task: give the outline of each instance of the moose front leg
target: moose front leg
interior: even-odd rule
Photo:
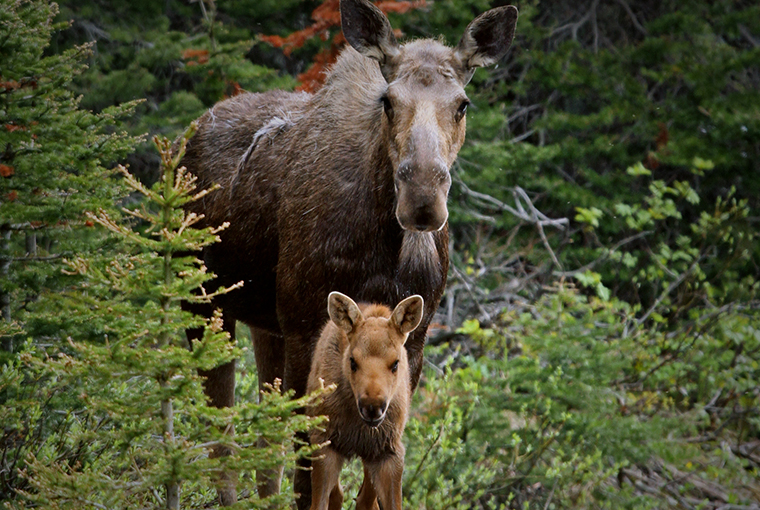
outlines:
[[[277,379],[282,380],[284,376],[283,336],[261,329],[250,327],[253,342],[259,385],[259,399],[262,399],[261,393],[274,387]],[[256,475],[258,494],[262,499],[279,493],[284,465],[271,470],[257,470]],[[272,444],[263,437],[258,440],[259,448],[266,448]]]
[[[311,336],[287,331],[285,335],[285,363],[284,370],[283,391],[293,390],[295,399],[306,395],[307,382],[311,366],[312,349],[316,339],[309,341]],[[297,495],[296,505],[298,510],[306,510],[312,501],[311,482],[312,478],[310,474],[311,462],[309,458],[303,456],[297,459],[294,477],[294,490]],[[297,439],[304,442],[309,442],[308,433],[302,432],[297,434]],[[318,333],[319,328],[315,326],[314,330]],[[303,408],[299,412],[304,412]]]
[[[236,362],[234,360],[207,371],[199,370],[199,374],[203,379],[204,392],[211,406],[221,408],[234,406],[235,400],[235,372]],[[222,506],[233,506],[237,501],[236,485],[237,473],[233,471],[222,471],[217,481],[217,489],[219,501]],[[182,309],[209,318],[213,316],[214,309],[213,305],[206,303],[194,303],[182,302]],[[226,312],[223,316],[223,329],[229,333],[231,341],[235,342],[235,318]],[[193,350],[193,343],[203,338],[203,328],[194,328],[186,331],[189,343],[189,348]],[[220,446],[215,446],[210,453],[210,458],[229,456],[231,452],[229,448]],[[234,435],[234,426],[230,424],[224,429],[227,434]]]
[[[321,450],[312,462],[311,481],[311,510],[324,510],[333,509],[337,495],[340,494],[341,503],[342,505],[342,491],[340,490],[339,477],[343,462],[343,457],[334,450],[328,446]],[[333,505],[330,504],[332,499]]]
[[[365,465],[370,476],[381,506],[383,510],[401,510],[402,506],[402,479],[404,464],[404,447],[400,445],[400,451],[380,462]]]

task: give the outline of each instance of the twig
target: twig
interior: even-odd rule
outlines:
[[[539,103],[528,106],[519,109],[514,113],[507,118],[507,124],[509,124],[526,114],[537,109],[544,107],[544,104]]]
[[[479,299],[475,295],[474,291],[471,284],[467,280],[465,276],[456,266],[452,264],[450,268],[461,281],[465,289],[470,295],[482,315],[487,321],[491,322],[491,316],[482,306]]]
[[[522,204],[521,199],[526,202],[530,211],[531,222],[535,224],[544,245],[556,266],[562,269],[562,266],[550,245],[543,229],[543,223],[548,222],[556,227],[562,224],[564,229],[569,223],[566,217],[558,220],[551,220],[542,213],[535,207],[525,191],[517,185],[512,192],[519,210],[524,211]]]
[[[548,510],[554,494],[556,487],[557,484],[556,479],[553,485],[548,498],[545,504],[544,509],[544,510]]]
[[[738,24],[738,28],[740,33],[756,48],[760,47],[760,41],[754,38],[747,28],[744,24]]]
[[[570,277],[588,270],[591,269],[599,263],[607,259],[613,253],[623,246],[648,235],[652,233],[652,231],[643,231],[628,237],[620,241],[596,259],[585,265],[574,270],[566,271],[554,271],[553,274],[560,277]]]
[[[641,325],[654,311],[667,296],[684,281],[686,277],[692,273],[702,258],[700,257],[693,262],[689,268],[680,275],[677,279],[673,281],[663,293],[659,295],[655,302],[641,318],[637,320],[637,325]]]
[[[645,36],[648,36],[648,31],[641,24],[626,1],[624,0],[616,0],[624,9],[630,18],[634,27]]]
[[[407,485],[411,485],[415,481],[419,474],[423,466],[426,462],[428,457],[434,448],[439,444],[444,431],[445,421],[442,421],[441,426],[435,439],[431,444],[424,454],[417,467],[417,468],[407,484]]]
[[[578,21],[574,23],[569,23],[555,29],[551,32],[550,37],[562,31],[569,29],[571,30],[572,37],[574,41],[577,41],[577,34],[579,29],[586,23],[590,20],[595,13],[599,2],[599,0],[593,0],[593,1],[587,13]]]
[[[535,130],[530,130],[518,136],[509,140],[509,143],[512,144],[517,143],[526,139],[533,135],[535,132]]]
[[[566,218],[553,219],[549,218],[536,208],[532,203],[524,190],[518,186],[514,188],[513,193],[516,199],[517,208],[512,207],[490,195],[478,192],[469,188],[457,174],[454,174],[454,179],[466,195],[475,199],[484,205],[488,205],[501,211],[505,211],[528,223],[535,223],[544,226],[551,226],[561,229],[565,229],[569,224],[569,220]],[[527,203],[530,214],[526,211],[517,197],[519,196]]]
[[[63,257],[63,254],[54,254],[56,255],[44,256],[20,257],[12,257],[10,261],[48,261],[57,259]]]

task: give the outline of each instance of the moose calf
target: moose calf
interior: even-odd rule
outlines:
[[[407,418],[411,394],[408,359],[404,345],[409,334],[419,325],[423,315],[423,298],[416,294],[401,301],[393,311],[382,305],[358,305],[350,298],[338,292],[331,292],[328,298],[329,319],[317,343],[308,380],[308,391],[314,391],[324,384],[336,384],[336,389],[308,411],[312,415],[327,415],[329,420],[325,430],[314,430],[311,435],[312,444],[329,442],[318,454],[312,465],[311,483],[312,489],[311,510],[340,510],[344,496],[339,481],[340,470],[345,459],[359,455],[364,465],[364,481],[357,498],[357,510],[378,509],[377,499],[385,510],[399,510],[402,502],[401,480],[403,472],[405,449],[401,441]]]

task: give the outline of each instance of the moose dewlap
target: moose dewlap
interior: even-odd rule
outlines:
[[[330,418],[324,430],[314,430],[311,435],[312,444],[330,442],[317,453],[312,472],[312,510],[341,509],[343,498],[339,477],[344,459],[359,456],[364,464],[364,481],[357,499],[357,509],[377,509],[377,499],[384,510],[400,509],[402,498],[401,487],[405,450],[402,441],[411,395],[409,365],[404,345],[409,335],[419,324],[423,315],[423,297],[416,295],[404,299],[392,311],[382,304],[357,305],[350,297],[334,291],[328,297],[329,321],[323,330],[316,346],[308,382],[309,392],[323,385],[336,385],[336,389],[308,411],[312,415],[326,415]]]

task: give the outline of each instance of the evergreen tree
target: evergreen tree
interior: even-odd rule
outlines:
[[[92,249],[99,241],[83,211],[97,207],[111,207],[121,193],[110,177],[109,165],[125,156],[141,139],[119,131],[119,121],[136,107],[134,102],[110,107],[97,114],[79,108],[81,99],[67,89],[75,77],[85,70],[83,60],[91,50],[89,45],[75,47],[60,54],[46,56],[45,51],[54,32],[67,25],[52,22],[57,13],[57,5],[37,0],[1,0],[0,5],[0,192],[0,307],[2,311],[0,335],[4,352],[12,352],[14,336],[19,334],[17,327],[24,329],[32,326],[29,321],[39,295],[46,290],[58,290],[62,284],[60,280],[61,258]]]
[[[88,454],[73,464],[42,455],[30,460],[25,474],[32,489],[23,492],[25,500],[50,508],[177,508],[202,506],[218,483],[228,490],[240,486],[247,509],[284,506],[293,498],[291,492],[261,502],[254,493],[252,472],[293,460],[294,433],[310,428],[315,420],[294,413],[313,397],[292,400],[275,388],[263,395],[261,403],[243,403],[233,408],[219,409],[208,406],[198,371],[210,369],[240,356],[222,327],[221,317],[206,319],[181,309],[180,302],[207,302],[215,295],[231,289],[220,289],[214,294],[206,294],[202,284],[213,277],[192,253],[217,240],[217,232],[225,227],[198,229],[192,227],[201,218],[182,209],[184,205],[214,191],[194,189],[195,178],[177,166],[191,131],[187,132],[177,154],[172,154],[170,141],[155,139],[162,159],[162,179],[149,190],[120,165],[119,169],[128,187],[144,196],[140,209],[123,211],[146,227],[143,232],[103,209],[87,216],[123,240],[121,252],[115,256],[67,259],[68,274],[81,276],[81,283],[66,295],[65,308],[88,322],[103,324],[104,342],[92,342],[70,337],[71,354],[60,354],[55,358],[37,361],[56,383],[76,392],[81,411],[65,442],[87,445]],[[188,350],[185,329],[204,328],[204,336]],[[209,452],[222,447],[231,451],[231,456],[216,457]],[[230,479],[230,473],[248,473],[238,482]],[[258,440],[265,439],[269,447],[256,448]]]

